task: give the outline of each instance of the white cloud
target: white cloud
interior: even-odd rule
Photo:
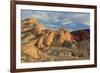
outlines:
[[[51,27],[57,27],[55,25],[49,24],[50,25],[46,25],[44,26]]]
[[[65,19],[62,23],[62,25],[64,25],[74,22],[70,19]]]
[[[59,22],[60,20],[58,16],[54,16],[52,17],[54,22]]]
[[[50,23],[59,22],[60,21],[59,16],[56,16],[58,15],[51,12],[38,11],[37,11],[32,13],[34,14],[32,15],[33,17],[41,20],[45,22],[52,22]]]
[[[36,11],[35,13],[34,11],[32,16],[35,18],[40,19],[44,21],[48,21],[48,17],[49,17],[47,13],[45,12],[40,11]]]

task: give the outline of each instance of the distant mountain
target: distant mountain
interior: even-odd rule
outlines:
[[[76,35],[77,33],[81,31],[86,31],[90,36],[90,29],[83,29],[79,30],[73,31],[71,33],[72,35]]]
[[[73,31],[84,29],[89,29],[90,27],[91,26],[78,22],[74,22],[70,23],[62,26],[65,28]]]
[[[84,30],[79,30],[71,32],[72,36],[73,36],[74,40],[78,41],[88,39],[90,39],[90,29],[82,29]]]

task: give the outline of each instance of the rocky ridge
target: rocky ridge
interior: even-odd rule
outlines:
[[[73,35],[67,30],[63,28],[59,29],[60,30],[55,31],[51,29],[46,29],[46,27],[42,24],[39,23],[36,19],[32,18],[28,18],[26,19],[21,21],[21,43],[22,47],[21,45],[22,54],[21,58],[22,62],[36,62],[40,61],[38,62],[45,61],[51,61],[68,60],[74,60],[85,59],[89,59],[89,45],[86,45],[89,44],[89,41],[86,39],[80,40],[82,41],[77,41],[76,38],[72,37],[75,35]],[[77,35],[76,37],[78,37]],[[86,44],[84,43],[88,43]]]

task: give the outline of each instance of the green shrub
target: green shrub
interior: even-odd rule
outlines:
[[[68,41],[64,41],[62,45],[64,47],[71,48],[72,44],[72,43]]]

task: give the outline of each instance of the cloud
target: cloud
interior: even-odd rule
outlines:
[[[50,24],[44,26],[51,27],[57,27],[57,26]]]
[[[58,15],[57,17],[57,13],[55,16],[55,12],[51,12],[43,11],[33,11],[33,12],[32,16],[37,19],[41,20],[41,21],[53,23],[61,21],[60,20]]]
[[[37,19],[45,21],[48,21],[48,14],[44,12],[40,11],[33,11],[32,16]]]
[[[83,23],[87,25],[90,25],[90,14],[88,13],[71,13],[73,14],[69,14],[69,18],[73,20],[73,21],[77,21]]]
[[[54,24],[55,25],[51,24],[46,24],[45,27],[49,29],[56,30],[60,28],[60,27]]]
[[[48,27],[52,28],[57,29],[64,25],[70,24],[71,23],[75,21],[75,22],[79,22],[87,25],[90,25],[90,14],[89,13],[85,13],[73,12],[63,12],[59,11],[61,12],[55,11],[48,11],[34,10],[22,10],[21,14],[22,16],[22,18],[26,18],[31,16],[32,17],[36,18],[38,22],[43,24],[47,27],[50,28]]]
[[[89,21],[85,19],[80,21],[86,25],[89,25],[90,27],[90,21]]]
[[[57,22],[61,21],[60,20],[58,16],[53,16],[52,19],[53,17],[53,21]]]
[[[65,19],[62,23],[61,25],[65,25],[73,22],[71,19]]]

